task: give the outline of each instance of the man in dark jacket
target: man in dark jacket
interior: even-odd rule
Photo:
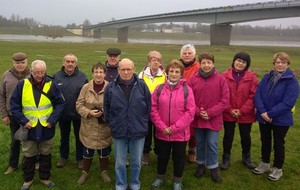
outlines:
[[[140,189],[140,182],[139,178],[145,137],[148,132],[148,122],[151,106],[151,95],[146,85],[143,80],[138,79],[137,75],[134,74],[134,63],[128,59],[122,59],[119,64],[118,71],[119,74],[115,80],[109,84],[105,91],[104,106],[105,117],[109,124],[114,142],[115,159],[116,159],[115,165],[116,179],[116,189],[121,190],[126,190],[127,186],[126,165],[127,151],[129,152],[130,160],[130,176],[129,189],[136,190]]]
[[[23,143],[23,155],[24,155],[22,164],[24,182],[20,190],[28,190],[33,182],[35,170],[35,163],[39,155],[39,173],[40,181],[47,186],[52,187],[56,184],[48,179],[50,178],[51,162],[52,158],[51,153],[53,141],[53,137],[55,133],[55,125],[59,118],[64,108],[64,100],[56,83],[51,78],[46,75],[46,65],[44,61],[40,60],[37,60],[31,63],[31,78],[23,80],[18,83],[16,88],[13,93],[10,103],[12,116],[13,114],[16,118],[18,123],[23,127],[28,129],[28,138]]]
[[[77,165],[78,169],[82,169],[83,150],[83,146],[79,138],[79,134],[81,119],[80,115],[76,112],[76,102],[79,95],[81,89],[84,84],[88,82],[86,75],[78,69],[77,62],[78,61],[76,56],[72,54],[68,54],[64,56],[63,63],[61,70],[54,74],[53,79],[58,85],[65,99],[66,104],[63,113],[60,118],[59,121],[60,132],[61,136],[60,141],[60,159],[57,164],[57,168],[63,168],[67,162],[69,155],[70,149],[69,145],[69,141],[71,129],[71,123],[73,123],[75,140],[76,142],[76,155]]]
[[[113,81],[117,76],[118,74],[118,66],[120,59],[121,50],[117,48],[108,48],[106,51],[107,56],[107,60],[105,64],[106,66],[106,73],[105,80],[107,80],[109,82]]]

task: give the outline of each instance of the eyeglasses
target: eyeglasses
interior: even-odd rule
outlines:
[[[44,76],[46,72],[44,71],[32,71],[32,74],[36,76]]]
[[[287,62],[280,61],[276,61],[275,64],[287,64]]]

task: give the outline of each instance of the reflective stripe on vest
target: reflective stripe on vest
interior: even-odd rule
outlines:
[[[25,116],[30,122],[33,128],[37,125],[38,121],[40,122],[42,126],[46,127],[47,125],[47,120],[52,112],[53,112],[53,108],[51,102],[48,97],[42,94],[41,95],[38,106],[37,107],[34,98],[33,90],[32,85],[28,79],[24,79],[24,85],[22,91],[22,111]],[[46,94],[48,92],[51,86],[52,81],[50,81],[44,84],[43,90]]]
[[[164,73],[162,76],[156,76],[152,78],[146,77],[143,73],[143,77],[142,77],[144,81],[148,87],[149,90],[151,94],[152,94],[156,87],[156,86],[165,82],[165,79],[166,77]]]

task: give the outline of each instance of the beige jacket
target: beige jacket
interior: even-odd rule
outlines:
[[[98,119],[94,117],[89,116],[89,112],[94,108],[103,108],[104,91],[108,84],[106,80],[104,87],[98,94],[94,91],[93,86],[93,79],[86,84],[82,88],[80,94],[76,102],[76,107],[77,111],[81,116],[81,124],[79,136],[82,143],[86,148],[92,149],[96,150],[106,148],[112,144],[112,138],[110,130],[107,124],[98,124]]]

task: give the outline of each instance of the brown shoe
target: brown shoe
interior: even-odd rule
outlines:
[[[79,170],[82,170],[83,168],[83,160],[78,160],[77,162],[77,166]]]
[[[66,165],[67,161],[67,160],[62,158],[57,162],[57,166],[56,164],[57,168],[62,168]]]
[[[7,175],[11,174],[18,168],[16,168],[9,166],[5,172],[4,174]]]
[[[32,185],[33,181],[33,180],[28,182],[24,182],[21,188],[21,190],[29,190],[31,185]]]
[[[141,160],[142,165],[148,165],[149,163],[149,154],[143,154],[142,161]]]
[[[106,183],[110,183],[111,182],[111,178],[109,177],[108,172],[109,171],[105,170],[101,172],[101,176],[102,180]]]
[[[194,150],[189,150],[188,153],[188,161],[191,163],[195,163],[196,161],[196,155]]]

